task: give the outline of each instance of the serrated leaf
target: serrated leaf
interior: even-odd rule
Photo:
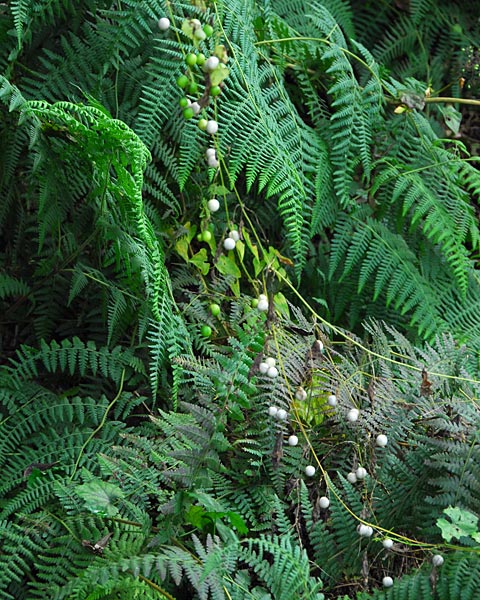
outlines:
[[[234,512],[228,512],[227,515],[229,519],[232,526],[236,529],[239,534],[246,535],[249,530],[245,522],[242,517],[238,514]]]

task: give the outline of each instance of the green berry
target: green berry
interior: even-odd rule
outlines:
[[[253,298],[255,299],[252,299],[251,304],[253,308],[256,308],[258,306],[259,300],[257,298]]]
[[[198,91],[198,86],[197,82],[193,81],[191,81],[188,87],[189,93],[193,95],[195,95]]]
[[[179,101],[179,104],[181,108],[187,108],[189,104],[189,102],[187,98],[185,97],[181,97]]]
[[[190,107],[188,107],[183,110],[183,115],[185,119],[189,119],[193,118],[194,114],[194,110]]]
[[[220,306],[218,304],[214,303],[210,304],[210,311],[213,316],[217,316],[220,314],[221,310]]]
[[[198,126],[200,130],[205,131],[207,127],[208,121],[205,119],[203,118],[198,121]]]
[[[216,97],[217,96],[221,93],[221,89],[220,86],[212,86],[210,89],[210,94],[212,97]]]
[[[185,63],[189,66],[191,67],[196,65],[197,61],[197,56],[193,53],[189,53],[185,58]]]
[[[203,238],[202,233],[198,233],[196,237],[197,241],[202,242],[203,240]]]
[[[179,87],[183,89],[184,88],[186,87],[189,82],[189,80],[187,76],[186,75],[182,75],[180,76],[179,76],[176,82]]]
[[[203,30],[206,35],[206,37],[211,37],[214,31],[213,27],[209,24],[208,23],[204,25]]]
[[[207,325],[203,325],[201,328],[201,333],[205,338],[209,338],[212,334],[212,329],[211,327]]]
[[[202,240],[207,243],[211,241],[212,237],[212,233],[208,230],[206,230],[202,232]]]
[[[206,59],[205,55],[203,53],[199,53],[198,55],[197,53],[197,60],[196,64],[199,66],[201,66],[205,63]]]

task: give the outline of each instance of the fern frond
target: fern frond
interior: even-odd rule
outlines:
[[[411,321],[426,338],[433,336],[443,326],[438,307],[438,302],[428,282],[419,271],[416,257],[403,238],[395,235],[385,226],[367,215],[356,219],[352,218],[340,220],[337,226],[337,234],[332,243],[332,254],[330,270],[330,277],[334,276],[337,265],[343,262],[342,277],[346,276],[361,261],[358,279],[358,291],[361,292],[365,285],[373,278],[373,300],[384,294],[387,306],[391,305],[402,313],[411,313]]]
[[[17,352],[17,358],[11,361],[10,371],[13,385],[20,388],[23,381],[38,377],[40,364],[49,374],[58,371],[67,372],[72,375],[78,372],[83,377],[89,372],[96,376],[99,372],[103,377],[110,378],[116,382],[120,381],[122,371],[128,366],[141,371],[142,367],[132,359],[131,352],[125,351],[118,346],[110,350],[104,347],[97,350],[96,345],[90,341],[86,343],[74,336],[71,340],[66,339],[59,343],[54,340],[49,344],[42,340],[40,349],[24,346]]]
[[[262,535],[257,539],[248,539],[243,541],[240,551],[240,557],[251,565],[255,573],[265,582],[276,598],[286,600],[291,598],[323,600],[325,596],[319,591],[323,588],[321,580],[311,577],[309,562],[306,553],[293,543],[287,535],[280,538],[269,538]]]

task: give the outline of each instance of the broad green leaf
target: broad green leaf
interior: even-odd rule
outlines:
[[[98,480],[94,480],[78,486],[75,491],[86,503],[86,507],[90,512],[104,516],[112,517],[118,514],[118,508],[112,503],[116,500],[125,498],[122,490],[117,486],[111,483]]]
[[[463,537],[469,537],[480,543],[480,533],[478,527],[478,518],[472,513],[466,510],[456,507],[448,507],[442,512],[451,519],[449,520],[442,518],[437,519],[437,525],[441,530],[443,538],[449,543],[454,538],[459,540]]]
[[[219,272],[224,275],[230,275],[238,279],[241,277],[241,272],[239,268],[236,264],[234,254],[227,254],[229,255],[222,254],[219,258],[216,264],[216,267]]]

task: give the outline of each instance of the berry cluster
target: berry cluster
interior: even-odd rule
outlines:
[[[231,230],[228,235],[225,239],[223,243],[225,250],[229,251],[234,249],[236,245],[240,238],[240,233],[236,230]]]
[[[275,406],[270,406],[268,410],[269,417],[270,416],[281,421],[286,421],[288,417],[288,414],[286,410]],[[289,444],[292,445],[297,445],[295,444]],[[297,442],[298,444],[298,439]]]
[[[269,305],[268,299],[266,295],[264,294],[260,294],[256,303],[256,307],[258,311],[263,312],[264,312],[268,311]]]
[[[278,377],[279,373],[276,367],[276,361],[274,357],[269,357],[260,363],[259,368],[260,373],[265,374],[269,377],[273,379]]]
[[[278,371],[275,366],[275,358],[268,357],[258,365],[260,373],[274,378],[278,376]],[[352,484],[365,480],[368,475],[367,469],[360,465],[353,471],[347,474],[347,480]],[[374,533],[374,528],[368,524],[360,523],[357,528],[358,535],[365,538],[370,538]],[[272,405],[268,410],[268,414],[277,419],[286,420],[287,416],[287,412]],[[360,410],[357,408],[350,408],[345,415],[346,420],[351,423],[356,423],[360,416]],[[300,385],[295,392],[295,401],[302,402],[307,399],[308,395],[305,389]],[[377,435],[375,442],[378,448],[385,448],[388,443],[388,439],[386,435],[382,433]],[[268,310],[268,301],[266,296],[262,294],[259,297],[256,305],[259,310]],[[330,393],[327,398],[327,405],[333,409],[337,406],[338,402],[336,394]],[[307,477],[311,478],[315,476],[317,469],[310,464],[304,467],[304,472]],[[319,506],[323,509],[327,509],[330,505],[329,497],[323,496],[319,500]],[[299,439],[295,434],[291,434],[288,438],[288,445],[293,447],[298,445]],[[385,538],[382,542],[384,548],[388,550],[392,548],[395,543],[389,538]],[[393,585],[393,579],[388,576],[383,577],[383,587],[389,587]],[[441,565],[442,556],[434,557],[434,565]],[[322,352],[324,347],[321,341],[317,340],[318,347]]]
[[[180,98],[179,104],[183,111],[184,119],[190,119],[201,114],[210,102],[210,98],[215,98],[221,94],[223,82],[229,73],[226,64],[228,57],[225,46],[217,44],[212,55],[207,57],[203,52],[189,52],[185,57],[186,72],[178,77],[177,85],[187,94]],[[182,26],[182,31],[191,38],[195,46],[212,36],[214,32],[212,25],[208,24],[202,25],[198,19],[185,20]],[[218,132],[218,122],[212,119],[208,119],[206,114],[202,114],[197,123],[199,128],[212,136]]]

